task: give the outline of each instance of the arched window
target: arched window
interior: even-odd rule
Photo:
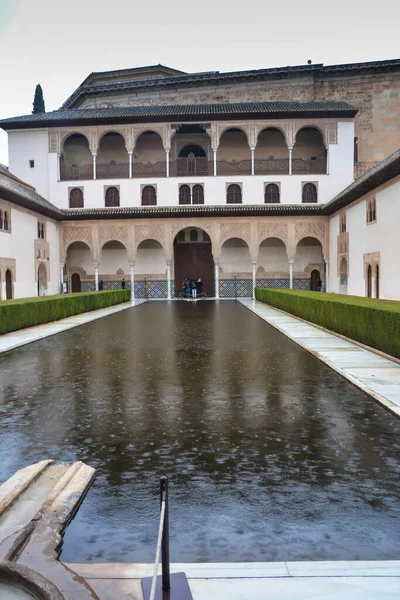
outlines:
[[[110,187],[106,190],[105,199],[105,206],[108,207],[116,207],[120,206],[119,190],[115,187]]]
[[[380,294],[379,287],[379,265],[376,265],[375,282],[375,296],[378,300],[379,298],[379,292]]]
[[[228,186],[227,191],[227,203],[241,203],[242,201],[242,194],[241,187],[236,184],[232,184]]]
[[[316,186],[312,183],[308,183],[303,186],[302,197],[302,202],[305,203],[316,203],[317,201],[317,191]]]
[[[182,185],[179,189],[179,204],[181,205],[185,205],[190,204],[190,187],[187,185]]]
[[[157,204],[156,197],[156,191],[154,187],[152,186],[145,186],[142,190],[142,205],[144,206],[155,205]]]
[[[204,204],[204,190],[202,185],[198,184],[197,184],[193,186],[192,195],[192,203],[195,204]]]
[[[9,216],[7,211],[5,211],[4,216],[4,230],[7,231],[9,230]]]
[[[83,193],[81,189],[79,188],[74,188],[70,191],[69,202],[69,207],[72,208],[81,208],[84,206],[83,197]]]
[[[198,240],[198,232],[194,229],[190,231],[190,241],[193,242],[197,242]]]
[[[0,209],[0,230],[3,229],[3,213]]]
[[[45,239],[45,236],[44,225],[42,222],[41,227],[41,239]]]
[[[278,185],[274,184],[269,184],[266,186],[265,193],[265,203],[279,203],[280,201],[280,193]]]
[[[41,226],[39,221],[37,225],[38,229],[38,239],[42,238],[41,237]]]

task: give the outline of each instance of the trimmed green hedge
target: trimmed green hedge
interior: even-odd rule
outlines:
[[[130,300],[130,289],[122,290],[79,293],[33,298],[25,298],[0,302],[0,334],[6,333],[49,322],[61,319],[78,314],[95,310],[124,302]]]
[[[256,288],[255,293],[257,299],[265,303],[306,320],[338,333],[395,357],[400,358],[400,302],[385,300],[379,300],[362,297],[291,290],[269,289]]]

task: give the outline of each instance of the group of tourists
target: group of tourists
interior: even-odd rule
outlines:
[[[203,285],[201,277],[197,278],[185,278],[182,282],[182,288],[184,297],[190,298],[196,298],[202,294],[202,287]]]

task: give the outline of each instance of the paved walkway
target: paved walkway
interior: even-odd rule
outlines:
[[[356,386],[370,395],[392,412],[400,417],[400,365],[373,352],[367,350],[353,343],[281,311],[260,302],[245,298],[239,300],[241,304],[251,310],[261,318],[328,365]]]
[[[171,565],[171,572],[185,572],[187,577],[194,600],[307,600],[391,600],[400,597],[400,561],[342,561],[338,562],[303,562],[175,564]],[[142,600],[141,578],[151,576],[153,567],[147,564],[99,563],[77,563],[69,565],[72,569],[86,579],[102,600]]]
[[[48,323],[6,334],[0,336],[0,354],[24,345],[72,328],[116,313],[147,301],[138,299],[132,302],[128,302],[84,313]]]

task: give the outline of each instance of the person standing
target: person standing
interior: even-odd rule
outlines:
[[[322,291],[322,282],[320,278],[318,278],[317,281],[317,291],[320,292]]]
[[[98,286],[98,290],[101,291],[103,290],[103,281],[102,278],[99,282]]]
[[[126,283],[124,277],[121,282],[121,289],[123,289],[123,291],[126,287]]]
[[[191,285],[192,298],[197,298],[197,283],[195,279],[191,279],[190,283]]]

